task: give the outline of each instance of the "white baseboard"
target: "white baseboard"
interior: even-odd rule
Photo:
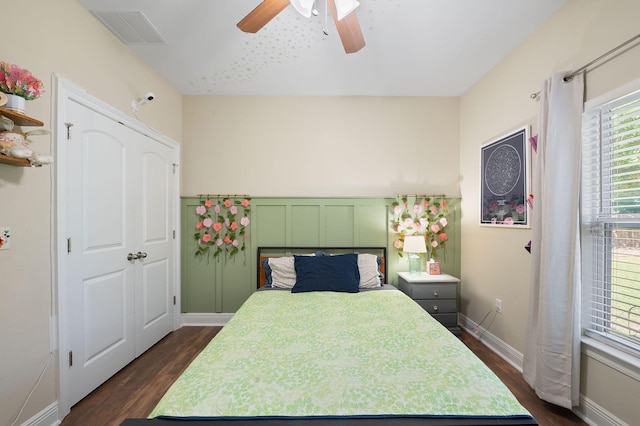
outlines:
[[[573,412],[584,421],[592,426],[628,426],[628,423],[621,420],[591,400],[582,395],[580,395],[579,407],[574,407]]]
[[[57,401],[50,405],[22,424],[21,426],[56,426],[61,424],[61,420],[59,418],[58,405]]]
[[[508,344],[492,334],[464,315],[459,314],[459,325],[463,328],[471,335],[475,337],[520,372],[522,372],[523,358],[523,354],[519,352]],[[573,412],[584,421],[590,425],[597,426],[624,426],[627,424],[588,398],[581,394],[580,397],[580,405],[573,408]]]
[[[223,326],[233,317],[234,313],[182,313],[181,316],[181,326]]]
[[[520,372],[523,372],[523,354],[519,352],[502,340],[493,335],[473,321],[460,313],[459,318],[460,326],[466,330],[471,335],[475,337]],[[477,329],[477,333],[473,331]]]

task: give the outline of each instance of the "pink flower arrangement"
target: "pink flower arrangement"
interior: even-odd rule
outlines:
[[[198,244],[195,255],[202,256],[212,252],[214,257],[224,254],[233,257],[240,251],[244,251],[246,242],[246,229],[250,222],[249,218],[250,208],[250,198],[246,197],[241,199],[233,197],[201,199],[200,203],[195,209],[198,219],[195,226],[196,230],[194,237]]]
[[[44,91],[42,81],[36,78],[26,69],[21,68],[14,64],[10,64],[0,61],[0,91],[22,97],[27,100],[31,100],[39,98]]]
[[[398,251],[399,255],[403,256],[403,251],[404,239],[406,235],[424,235],[428,251],[428,258],[437,258],[437,249],[441,246],[444,250],[444,243],[448,240],[448,236],[445,230],[448,224],[446,216],[449,213],[448,208],[448,201],[442,196],[417,196],[410,206],[408,196],[401,196],[397,201],[392,204],[392,217],[391,224],[392,230],[398,234],[396,239],[393,244]]]

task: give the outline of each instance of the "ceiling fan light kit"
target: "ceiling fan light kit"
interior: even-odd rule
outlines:
[[[291,5],[295,8],[298,13],[307,18],[310,18],[314,9],[315,0],[290,0]]]
[[[346,53],[355,53],[364,47],[365,43],[357,16],[354,12],[360,4],[357,0],[325,0],[327,8],[330,10],[335,22],[337,31]],[[290,4],[304,17],[309,18],[313,15],[317,15],[317,11],[315,7],[316,0],[263,0],[260,4],[237,24],[238,28],[245,32],[256,33]],[[323,32],[328,35],[328,31],[325,26]]]
[[[356,9],[360,4],[357,0],[334,0],[336,5],[337,13],[337,19],[340,21]]]

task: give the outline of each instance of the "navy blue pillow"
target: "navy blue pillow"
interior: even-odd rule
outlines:
[[[268,258],[261,261],[265,275],[265,283],[264,287],[269,288],[273,287],[272,286],[272,272],[271,268],[269,264],[269,260]]]
[[[294,293],[317,291],[328,291],[357,293],[359,290],[360,275],[357,262],[358,254],[342,254],[344,255],[326,256],[298,256],[294,255],[294,264],[296,272],[296,283],[290,292]]]

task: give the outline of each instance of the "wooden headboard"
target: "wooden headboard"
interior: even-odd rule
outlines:
[[[386,261],[387,247],[308,247],[257,247],[257,289],[265,286],[265,273],[262,262],[271,257],[291,256],[295,254],[308,254],[320,251],[329,254],[362,253],[367,253],[377,255],[382,261],[380,265],[380,272],[386,276]]]

